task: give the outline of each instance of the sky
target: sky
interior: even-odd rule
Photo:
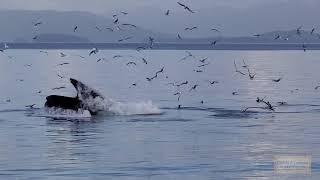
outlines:
[[[1,5],[0,9],[29,10],[46,10],[69,11],[85,11],[111,18],[113,14],[123,11],[129,12],[129,16],[125,20],[133,23],[147,29],[158,32],[170,33],[182,31],[187,26],[200,26],[204,28],[197,31],[199,33],[185,33],[186,36],[194,37],[201,36],[211,36],[208,30],[212,27],[218,27],[223,30],[224,36],[246,36],[253,33],[262,33],[277,30],[284,30],[293,29],[301,25],[305,28],[309,29],[313,27],[317,27],[317,17],[320,17],[317,7],[320,7],[320,0],[178,0],[197,12],[191,15],[177,4],[177,0],[27,0],[14,0],[5,0]],[[165,10],[170,10],[171,14],[170,19],[164,16]]]

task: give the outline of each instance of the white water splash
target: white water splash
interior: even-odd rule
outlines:
[[[150,101],[146,101],[148,102],[142,102],[132,103],[134,102],[126,103],[116,102],[112,104],[112,105],[108,107],[107,111],[112,113],[116,115],[154,115],[161,114],[161,110],[155,105]]]
[[[45,113],[43,114],[39,112],[38,111],[37,116],[49,117],[56,118],[87,118],[91,118],[91,115],[89,111],[87,110],[80,109],[77,111],[67,109],[57,108],[52,107],[50,108],[45,108]]]

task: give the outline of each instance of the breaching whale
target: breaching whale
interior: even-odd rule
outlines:
[[[76,97],[69,97],[57,95],[51,95],[46,97],[45,107],[48,108],[59,108],[68,110],[72,110],[76,111],[81,110],[87,110],[89,111],[91,115],[96,115],[99,111],[103,111],[104,109],[103,100],[104,102],[105,97],[95,90],[89,87],[83,83],[75,79],[71,78],[70,79],[71,84],[75,87],[77,93]]]

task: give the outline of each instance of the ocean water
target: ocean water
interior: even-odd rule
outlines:
[[[212,51],[204,50],[190,51],[193,56],[188,57],[187,51],[163,50],[149,50],[140,52],[128,50],[101,50],[95,55],[89,56],[89,50],[49,50],[45,53],[38,50],[8,50],[0,55],[0,179],[60,179],[64,180],[83,179],[152,179],[156,180],[171,179],[320,179],[320,172],[320,122],[320,89],[314,88],[320,84],[320,70],[319,51]],[[118,104],[108,112],[89,118],[80,115],[67,118],[48,117],[44,109],[45,97],[52,94],[76,96],[75,90],[69,81],[70,77],[75,78],[96,89],[101,93]],[[307,155],[312,157],[311,173],[277,173],[274,168],[274,156]],[[256,102],[257,97],[263,98],[274,106],[274,111],[266,109],[264,104]],[[178,84],[188,80],[188,84],[175,87],[171,83]],[[162,67],[164,72],[159,72],[152,81],[145,80],[154,76]],[[239,70],[247,75],[235,72],[234,61]],[[250,80],[246,66],[255,77]],[[280,83],[272,81],[281,77]],[[181,92],[181,96],[178,100],[177,92]],[[35,104],[32,109],[25,106]],[[146,65],[141,58],[148,60]],[[191,89],[194,85],[198,85],[195,90]],[[61,58],[61,52],[67,56]],[[207,58],[204,63],[198,61]],[[214,85],[208,81],[217,81]],[[127,64],[130,60],[136,63]],[[53,90],[57,87],[65,87],[60,89]],[[277,102],[286,102],[281,105]]]

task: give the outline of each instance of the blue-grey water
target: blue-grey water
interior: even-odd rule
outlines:
[[[9,50],[0,54],[0,179],[60,179],[64,180],[83,179],[151,179],[155,180],[172,179],[320,179],[320,125],[319,121],[320,109],[320,89],[314,89],[320,83],[319,79],[320,51],[189,51],[195,56],[182,60],[188,54],[184,51],[152,50],[138,52],[129,50],[102,50],[96,55],[88,56],[89,50],[49,50],[47,54],[36,50]],[[71,96],[77,94],[68,80],[69,76],[78,79],[98,90],[107,97],[130,106],[126,113],[114,115],[99,115],[90,119],[57,119],[33,115],[35,111],[42,111],[46,95],[55,94]],[[273,169],[273,157],[279,155],[312,155],[312,167],[311,174],[278,174]],[[254,108],[242,113],[246,107],[265,107],[262,103],[255,102],[257,97],[264,98],[276,107],[274,112],[261,108]],[[242,59],[256,77],[252,80],[248,77],[235,72],[234,61],[241,72],[248,73],[243,64]],[[149,115],[151,102],[160,109],[161,115]],[[188,85],[177,88],[168,83],[187,81]],[[149,83],[146,78],[156,74],[163,66],[165,70]],[[198,61],[207,57],[208,66],[196,67],[205,64]],[[179,91],[182,93],[179,102],[174,94]],[[35,103],[34,110],[24,107]],[[194,84],[200,85],[194,90],[189,91]],[[130,61],[134,61],[136,65],[125,65]],[[59,90],[51,90],[61,86],[67,87]],[[142,57],[147,60],[149,64],[143,64]],[[117,55],[125,55],[121,58],[112,58]],[[60,52],[65,53],[66,57],[60,57]],[[282,77],[280,82],[271,81]],[[208,81],[219,81],[212,85]],[[287,102],[278,106],[277,102]],[[133,115],[138,111],[139,115]]]

